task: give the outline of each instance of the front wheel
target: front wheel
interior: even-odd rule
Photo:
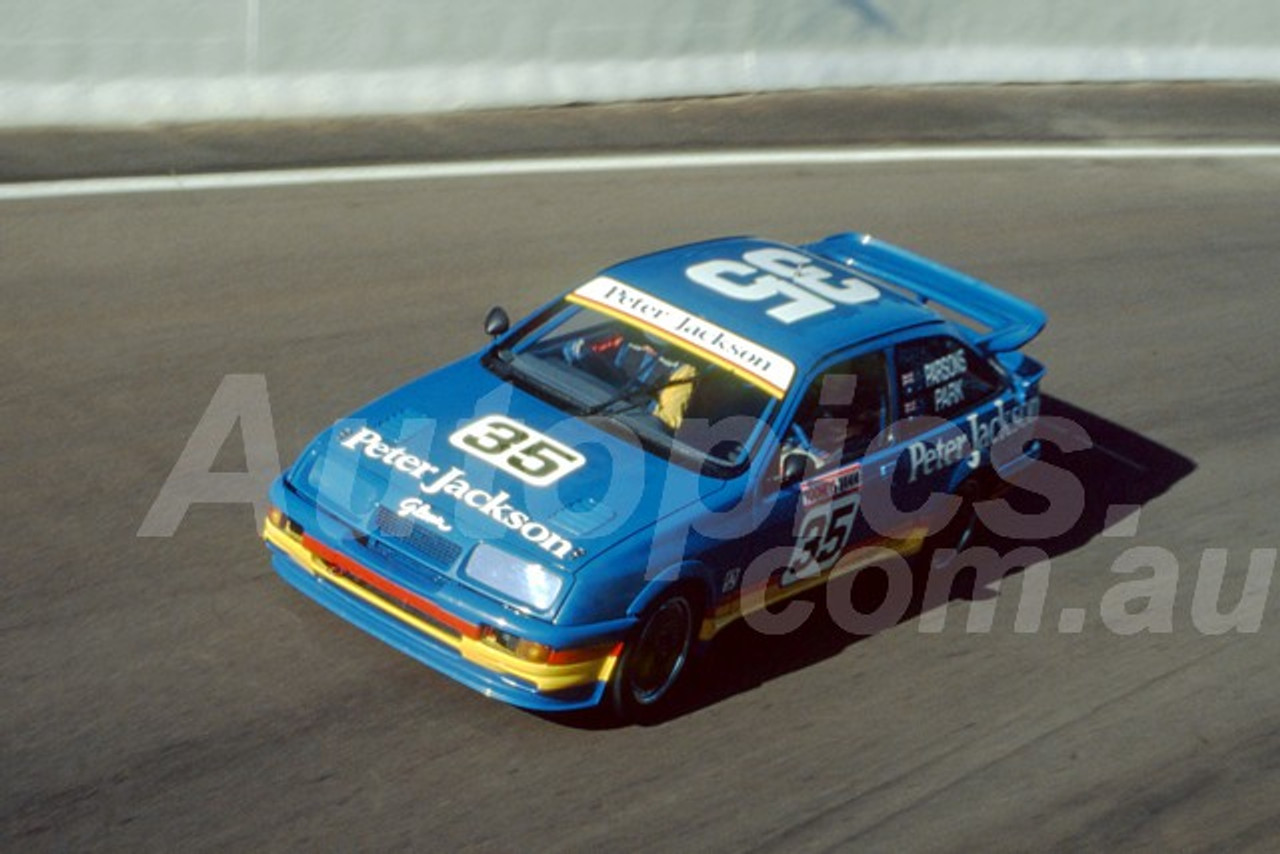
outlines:
[[[623,719],[634,720],[656,711],[671,694],[688,662],[694,638],[697,611],[694,600],[684,592],[678,591],[666,595],[649,608],[631,640],[627,643],[619,660],[611,685],[611,699],[614,712]]]
[[[981,500],[982,492],[977,482],[970,480],[962,484],[955,494],[961,503],[955,515],[943,530],[931,536],[926,542],[929,568],[934,571],[949,569],[961,554],[977,540],[979,524],[974,505]]]

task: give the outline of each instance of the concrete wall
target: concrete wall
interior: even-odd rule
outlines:
[[[1276,0],[771,0],[229,0],[0,0],[0,126],[420,112],[527,104],[553,104],[817,87],[970,82],[1280,79],[1280,2]]]

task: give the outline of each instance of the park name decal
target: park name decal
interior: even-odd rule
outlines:
[[[474,487],[463,477],[464,470],[452,466],[446,471],[400,446],[394,446],[386,442],[381,434],[368,427],[363,427],[339,442],[341,446],[410,476],[418,481],[421,496],[413,495],[401,500],[396,510],[398,516],[428,524],[446,533],[453,528],[423,497],[446,496],[517,533],[527,541],[562,560],[568,559],[577,552],[573,542],[555,533],[546,525],[534,519],[526,512],[510,504],[510,494],[504,490],[493,493]]]

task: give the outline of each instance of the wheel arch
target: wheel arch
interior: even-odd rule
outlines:
[[[683,561],[660,572],[649,581],[632,602],[627,611],[628,615],[637,617],[643,614],[656,602],[675,590],[685,590],[693,597],[695,606],[703,612],[713,600],[714,592],[714,574],[711,567],[700,561]],[[702,613],[696,615],[701,619]]]

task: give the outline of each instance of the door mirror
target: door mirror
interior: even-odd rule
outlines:
[[[510,327],[510,321],[509,317],[503,308],[499,306],[494,306],[489,310],[484,322],[484,332],[491,337],[496,337],[505,333]]]
[[[789,453],[782,457],[780,483],[784,487],[794,485],[804,479],[808,461],[803,453]]]

